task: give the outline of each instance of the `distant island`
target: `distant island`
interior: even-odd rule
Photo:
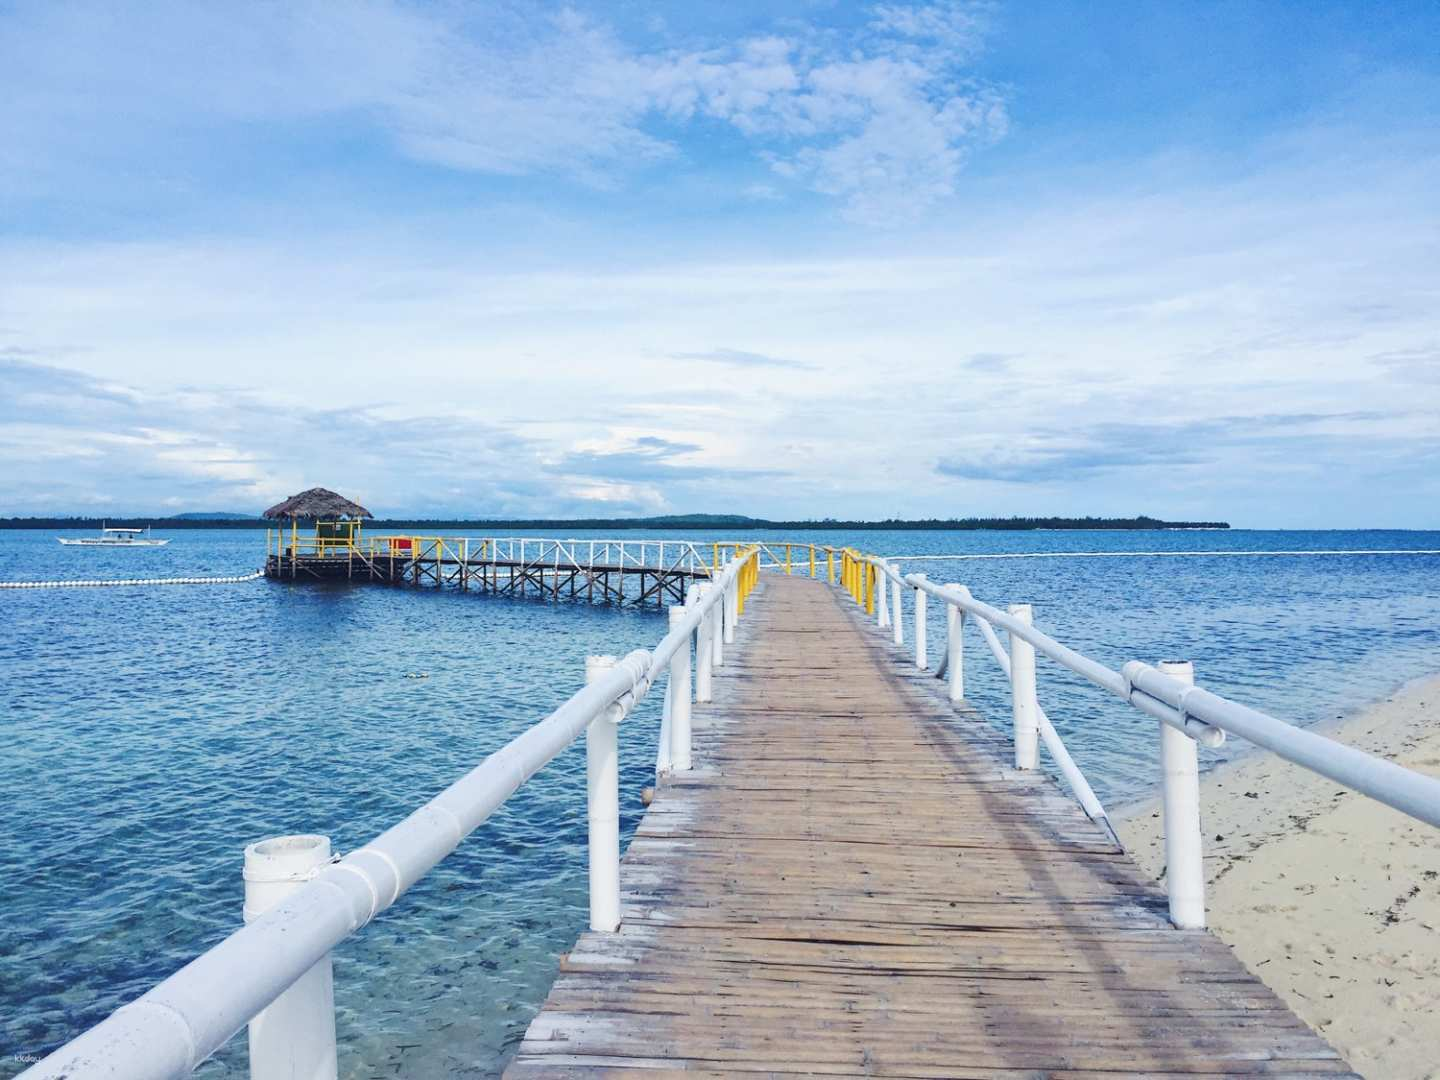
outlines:
[[[568,530],[635,530],[674,529],[735,531],[746,530],[942,531],[1129,530],[1161,530],[1230,529],[1227,522],[1166,521],[1142,515],[1134,518],[1017,517],[898,519],[867,521],[830,519],[810,520],[769,520],[740,515],[690,514],[627,518],[533,519],[374,519],[365,526],[379,531],[408,530],[430,534],[444,530],[477,530],[489,532],[502,529],[543,530],[561,532]],[[275,523],[258,517],[228,512],[189,513],[164,517],[19,517],[0,518],[0,529],[93,529],[105,524],[116,527],[247,529],[274,527]]]

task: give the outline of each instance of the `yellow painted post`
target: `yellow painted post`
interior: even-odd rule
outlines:
[[[828,584],[832,586],[835,584],[834,547],[827,547],[826,551],[827,557],[827,576]]]
[[[720,562],[720,552],[718,543],[713,543],[712,573],[718,573]]]
[[[877,569],[871,564],[866,562],[866,613],[874,616],[876,597],[876,581]]]
[[[809,545],[809,575],[812,580],[816,577],[816,559],[815,544]]]
[[[785,565],[785,571],[788,576],[792,573],[792,545],[786,542],[785,549],[786,558]]]

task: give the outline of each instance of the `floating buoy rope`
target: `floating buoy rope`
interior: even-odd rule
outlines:
[[[264,576],[262,569],[248,575],[204,577],[180,577],[145,579],[125,579],[103,580],[96,579],[17,582],[0,582],[0,589],[24,589],[134,586],[240,583],[256,580]]]

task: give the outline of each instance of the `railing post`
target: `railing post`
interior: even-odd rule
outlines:
[[[726,598],[722,595],[710,610],[709,619],[711,624],[710,629],[710,636],[712,648],[712,667],[721,668],[724,664],[724,612],[726,605]],[[718,584],[711,583],[710,588],[721,588]]]
[[[739,573],[731,576],[726,588],[724,630],[724,641],[727,645],[734,642],[736,624],[739,612],[738,599]]]
[[[618,929],[620,922],[619,870],[618,705],[606,709],[591,722],[586,733],[588,848],[590,928],[595,931],[612,932]],[[586,658],[586,684],[598,681],[619,662],[612,656],[591,656]]]
[[[1163,781],[1163,810],[1167,889],[1171,923],[1179,929],[1202,929],[1206,926],[1202,836],[1200,819],[1197,744],[1190,736],[1162,722],[1160,726]],[[1157,665],[1158,670],[1186,685],[1194,685],[1194,667],[1190,661],[1164,661]]]
[[[827,576],[828,584],[832,586],[835,585],[835,576],[834,551],[833,547],[827,547]]]
[[[1038,763],[1039,711],[1036,683],[1035,652],[1033,645],[1012,632],[1010,636],[1010,650],[1014,733],[1015,767],[1024,770],[1035,769]],[[1007,612],[1028,626],[1033,622],[1033,610],[1030,604],[1010,604]]]
[[[670,705],[670,739],[669,760],[674,771],[688,771],[691,767],[691,636],[687,634],[684,643],[671,660],[667,688],[667,700]],[[674,605],[668,610],[671,630],[683,624],[690,611],[687,605]]]
[[[897,646],[903,646],[904,642],[903,617],[903,605],[902,600],[904,589],[897,583],[892,586],[893,605],[892,626],[893,643]],[[898,578],[903,578],[903,572],[899,565],[895,564],[892,568]]]
[[[921,588],[915,587],[914,617],[915,621],[915,662],[918,669],[924,670],[928,668],[927,627],[927,595]],[[911,575],[923,581],[927,579],[927,575],[920,573]]]
[[[295,1076],[315,1080],[337,1077],[337,1062],[332,965],[328,954],[250,1021],[248,1035],[251,1080],[289,1080]],[[297,835],[272,838],[247,846],[244,853],[244,921],[248,924],[307,883],[317,870],[332,861],[329,837],[314,835]]]
[[[699,619],[696,634],[695,701],[700,702],[708,702],[712,700],[712,679],[715,654],[712,639],[713,608]],[[713,585],[706,583],[698,586],[699,597],[701,601],[713,591]]]
[[[876,607],[878,627],[887,627],[890,621],[889,614],[888,581],[887,576],[882,568],[877,566],[876,571],[877,601]]]
[[[957,604],[947,602],[947,650],[946,667],[949,678],[949,701],[960,702],[964,696],[963,651],[963,635],[965,623],[965,613]],[[958,590],[962,587],[955,582],[945,586],[949,589]]]

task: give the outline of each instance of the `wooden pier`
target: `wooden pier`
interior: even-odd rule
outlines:
[[[693,713],[695,768],[663,784],[621,862],[622,922],[617,933],[585,933],[561,964],[559,977],[506,1073],[513,1078],[613,1075],[871,1075],[909,1077],[1352,1075],[1343,1061],[1207,932],[1175,930],[1166,919],[1166,896],[1043,773],[1014,771],[1009,743],[970,709],[944,700],[934,679],[899,661],[891,646],[838,591],[817,580],[771,576],[755,598],[716,678],[714,700]]]
[[[330,539],[323,536],[288,534],[281,530],[268,537],[265,575],[273,579],[307,581],[343,580],[360,583],[440,587],[447,586],[519,598],[574,599],[605,603],[658,606],[683,603],[690,584],[710,580],[721,557],[733,551],[735,544],[698,545],[680,541],[612,541],[400,536]]]

